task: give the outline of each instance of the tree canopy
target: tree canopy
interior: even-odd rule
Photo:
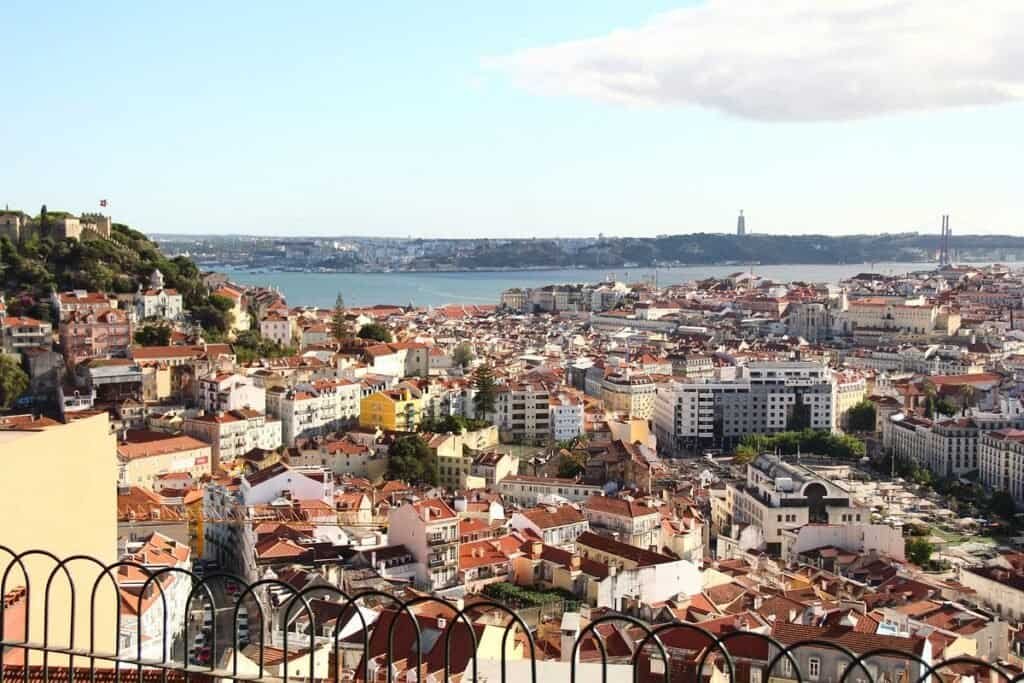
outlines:
[[[263,337],[255,330],[246,330],[238,334],[232,346],[237,358],[240,363],[248,363],[260,358],[275,358],[296,355],[296,349],[291,346],[283,346],[276,342]]]
[[[389,459],[387,473],[388,479],[405,481],[414,485],[423,484],[436,485],[438,481],[438,472],[436,460],[432,455],[425,441],[417,434],[410,434],[398,438],[389,449]]]
[[[457,365],[464,369],[467,368],[474,358],[475,356],[471,345],[467,342],[461,342],[455,349],[453,353],[453,362]]]
[[[20,396],[28,389],[30,381],[28,376],[17,362],[15,356],[0,353],[0,408],[9,409]]]
[[[334,340],[339,343],[351,338],[353,336],[351,326],[347,318],[347,312],[342,294],[339,292],[337,296],[331,319],[329,326],[330,332]]]
[[[166,346],[170,344],[172,333],[170,325],[163,323],[149,323],[142,326],[137,329],[134,335],[135,343],[144,346]]]
[[[864,442],[850,435],[834,434],[825,430],[804,429],[800,431],[786,431],[768,435],[755,434],[744,437],[735,450],[737,457],[751,459],[760,453],[778,451],[786,456],[798,453],[823,455],[842,460],[852,460],[864,457],[866,450]]]
[[[384,343],[388,343],[393,341],[391,333],[386,327],[378,323],[369,323],[362,326],[358,332],[358,336],[363,339],[374,340]]]
[[[919,566],[923,566],[928,564],[934,551],[934,546],[924,537],[921,536],[908,538],[905,543],[905,553],[909,561]]]
[[[476,392],[473,399],[476,415],[481,418],[493,413],[495,409],[497,387],[492,368],[486,363],[477,367],[473,375],[473,386]]]
[[[875,404],[868,400],[863,400],[848,410],[848,430],[858,432],[871,432],[875,431],[876,425],[876,411]]]

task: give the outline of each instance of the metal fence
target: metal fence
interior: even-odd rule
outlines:
[[[975,681],[1022,680],[1001,666],[968,656],[933,662],[921,654],[891,648],[855,652],[832,640],[807,640],[786,645],[763,633],[740,630],[714,635],[697,623],[675,622],[648,624],[626,614],[609,614],[586,622],[568,641],[557,623],[549,626],[567,652],[545,657],[536,628],[514,610],[492,599],[463,604],[426,595],[405,601],[379,590],[349,595],[330,585],[313,585],[299,589],[272,577],[249,583],[223,572],[202,576],[182,568],[154,568],[128,560],[108,565],[85,555],[60,558],[42,549],[17,553],[0,544],[0,599],[0,682],[108,682],[247,680],[397,681],[501,680],[591,680],[599,674],[602,681],[736,681],[743,683],[782,681],[845,683],[939,681],[941,675],[973,676]],[[485,661],[475,624],[487,624],[502,631],[497,657],[492,646]],[[363,605],[386,609],[391,618],[368,621]],[[611,644],[608,624],[618,624],[629,635]],[[105,637],[98,622],[103,611],[114,616]],[[396,652],[396,631],[405,629],[407,650]],[[144,656],[144,639],[150,651],[159,646],[159,656]],[[334,620],[316,616],[328,606]],[[109,649],[99,645],[104,638],[116,644]],[[671,634],[689,634],[684,644]],[[822,666],[827,657],[840,666]],[[181,622],[169,617],[180,611]],[[453,659],[453,647],[463,655]],[[432,615],[426,628],[423,615]]]

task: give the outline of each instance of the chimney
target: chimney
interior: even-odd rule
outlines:
[[[576,571],[580,569],[581,565],[581,558],[578,553],[574,553],[571,558],[570,563],[570,568],[572,571]]]
[[[542,555],[542,550],[543,544],[539,541],[535,541],[531,544],[530,555],[531,559],[539,559]]]
[[[572,659],[573,649],[579,636],[581,615],[573,612],[564,612],[562,618],[560,629],[560,643],[561,649],[560,658],[562,662],[568,662]]]

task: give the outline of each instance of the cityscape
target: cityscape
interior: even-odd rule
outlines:
[[[1011,683],[1024,680],[1024,252],[1019,183],[1024,4],[1008,0],[976,4],[897,0],[660,0],[523,3],[82,4],[0,5],[6,91],[0,176],[0,683],[560,683]]]

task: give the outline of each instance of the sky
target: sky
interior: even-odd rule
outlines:
[[[777,234],[936,231],[947,212],[955,233],[1023,233],[1020,160],[1024,157],[1024,4],[1017,0],[711,0],[700,2],[645,0],[518,0],[513,3],[451,2],[340,2],[92,3],[7,0],[0,4],[0,71],[6,95],[0,119],[0,203],[35,213],[44,202],[51,210],[92,211],[105,198],[113,218],[149,233],[454,237],[629,236],[732,231],[741,208],[749,231]]]

